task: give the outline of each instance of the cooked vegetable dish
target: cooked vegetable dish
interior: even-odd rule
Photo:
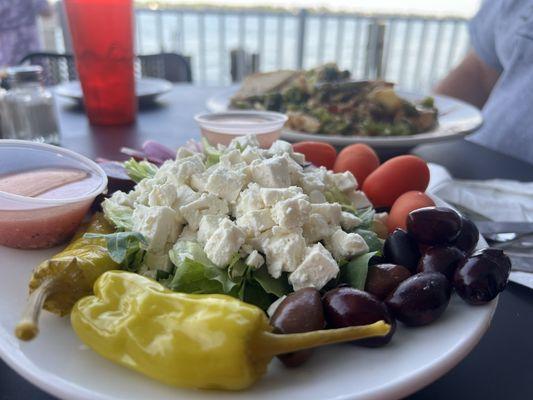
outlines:
[[[385,81],[358,81],[350,80],[350,71],[340,71],[336,64],[328,64],[308,71],[279,71],[255,74],[247,77],[239,91],[231,100],[231,109],[250,109],[276,111],[286,113],[289,118],[287,126],[292,129],[309,133],[333,135],[384,136],[395,136],[412,135],[432,130],[437,124],[437,112],[433,98],[428,97],[419,102],[414,103],[398,96],[394,89],[393,84]]]

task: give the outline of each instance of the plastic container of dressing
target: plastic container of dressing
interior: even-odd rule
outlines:
[[[95,198],[107,188],[107,175],[94,161],[72,151],[52,145],[18,140],[0,140],[0,245],[17,248],[27,249],[48,248],[65,242],[74,234]]]
[[[232,139],[238,136],[255,135],[263,148],[269,148],[273,142],[279,138],[281,134],[281,130],[288,118],[283,114],[275,112],[263,111],[230,111],[211,113],[204,113],[198,114],[194,117],[201,129],[202,134],[212,145],[221,144],[226,145],[230,143]]]

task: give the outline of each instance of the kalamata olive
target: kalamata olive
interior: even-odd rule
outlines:
[[[324,311],[328,326],[335,328],[364,325],[373,323],[382,320],[391,325],[391,330],[386,336],[367,339],[356,341],[354,343],[370,347],[377,347],[387,344],[391,339],[395,329],[395,323],[384,303],[369,293],[350,287],[338,287],[327,292],[323,297]]]
[[[409,326],[419,326],[428,324],[434,321],[442,315],[448,305],[451,293],[451,286],[448,280],[443,274],[436,272],[423,272],[412,276],[400,283],[396,290],[388,296],[386,303],[393,315],[400,321]]]
[[[453,279],[453,285],[459,295],[467,302],[474,305],[484,304],[495,298],[506,286],[511,268],[511,262],[501,249],[486,248],[475,252],[461,263],[456,270]]]
[[[410,212],[407,218],[407,231],[414,239],[420,243],[432,245],[445,245],[450,243],[457,238],[462,227],[462,220],[460,215],[455,211],[449,208],[443,207],[426,207]]]
[[[451,280],[456,269],[459,264],[465,257],[463,252],[455,247],[445,246],[434,246],[428,248],[421,256],[418,266],[418,272],[439,272],[445,275],[450,280]]]
[[[467,255],[473,252],[478,242],[479,238],[479,231],[475,224],[468,218],[462,217],[462,227],[460,232],[458,236],[453,243],[453,245],[461,250],[467,254]]]
[[[384,300],[399,284],[401,282],[411,276],[411,272],[406,268],[400,265],[392,264],[377,264],[369,267],[366,281],[365,290],[379,299]]]
[[[320,292],[313,288],[305,288],[296,291],[288,295],[279,305],[270,320],[275,332],[284,334],[295,333],[299,333],[323,329],[325,326],[325,320]],[[300,365],[307,361],[312,355],[312,350],[305,350],[303,351],[280,355],[279,358],[287,367],[295,367]]]
[[[417,244],[414,239],[403,230],[401,229],[396,229],[385,241],[383,250],[386,260],[391,263],[404,266],[412,272],[415,272],[420,258],[420,252]]]

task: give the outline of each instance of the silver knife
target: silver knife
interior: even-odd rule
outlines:
[[[482,235],[494,234],[501,233],[511,233],[522,234],[533,233],[533,222],[507,222],[485,221],[474,221],[479,230]]]

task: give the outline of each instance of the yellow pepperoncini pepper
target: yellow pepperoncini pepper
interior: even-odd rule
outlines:
[[[390,326],[381,321],[371,325],[284,335],[273,334],[267,317],[261,309],[226,295],[197,295],[172,292],[156,282],[139,275],[123,271],[112,271],[104,274],[96,281],[93,296],[86,297],[77,302],[71,311],[71,322],[74,330],[82,341],[101,355],[115,362],[170,385],[193,388],[237,390],[248,388],[265,373],[269,362],[276,355],[326,344],[384,335],[389,332]]]
[[[16,328],[15,333],[17,337],[23,340],[33,339],[38,334],[38,318],[41,308],[62,316],[67,315],[77,300],[92,293],[92,289],[95,281],[104,272],[118,268],[118,264],[112,260],[108,252],[105,238],[85,238],[84,233],[92,233],[105,234],[114,232],[114,228],[106,221],[102,213],[96,213],[88,224],[82,226],[66,248],[50,259],[43,262],[35,268],[29,283],[30,297],[26,311]]]

